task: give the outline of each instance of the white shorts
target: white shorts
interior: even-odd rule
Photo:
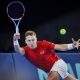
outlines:
[[[50,71],[57,71],[59,74],[63,79],[67,77],[69,74],[67,71],[67,64],[61,59],[57,61],[53,64],[53,65]]]

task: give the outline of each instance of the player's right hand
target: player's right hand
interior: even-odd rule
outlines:
[[[14,33],[13,38],[13,40],[16,40],[20,39],[20,33]]]

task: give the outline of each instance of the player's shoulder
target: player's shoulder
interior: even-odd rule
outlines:
[[[43,40],[41,41],[37,41],[37,43],[42,43],[49,42],[47,40]]]
[[[28,46],[26,45],[21,48],[25,49],[28,49]]]
[[[54,44],[56,43],[46,40],[41,40],[43,41],[38,41],[38,43],[54,43]]]
[[[41,40],[43,41],[38,41],[38,44],[40,44],[44,45],[50,42],[46,40]]]
[[[43,41],[38,41],[38,45],[45,46],[54,46],[56,45],[52,42],[45,40],[41,40]]]
[[[55,43],[47,40],[43,40],[43,44],[50,45],[55,45]]]

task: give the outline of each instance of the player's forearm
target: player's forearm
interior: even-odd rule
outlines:
[[[72,43],[70,44],[56,44],[55,49],[55,50],[64,51],[71,50],[75,48],[74,44]]]
[[[25,53],[24,49],[20,47],[18,40],[13,40],[14,48],[14,49],[16,52],[21,54],[22,55],[26,54]]]
[[[14,49],[16,52],[20,52],[20,46],[18,40],[13,40]]]
[[[72,50],[72,49],[76,48],[74,43],[70,43],[72,44],[67,44],[67,46],[68,50]]]
[[[64,51],[71,50],[75,48],[74,44],[72,43],[68,44],[62,44],[62,49],[60,50]]]
[[[20,46],[18,40],[20,37],[20,33],[15,33],[13,37],[13,41],[14,49],[15,51],[21,54],[24,54],[25,52]]]

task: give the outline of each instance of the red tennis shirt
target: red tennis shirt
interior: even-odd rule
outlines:
[[[58,57],[55,53],[54,48],[55,44],[47,41],[45,40],[41,41],[38,41],[37,44],[37,48],[36,49],[32,49],[27,46],[24,46],[23,48],[25,51],[25,57],[33,64],[39,68],[47,72],[49,72],[51,68],[55,62],[56,61],[60,59],[60,57]]]

